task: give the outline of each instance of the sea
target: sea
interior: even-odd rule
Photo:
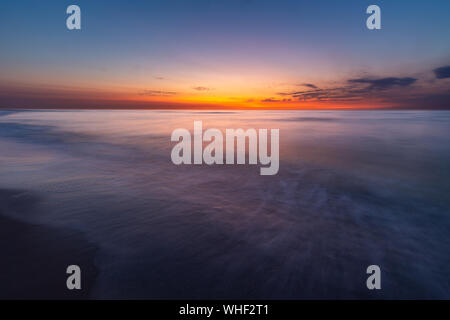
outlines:
[[[6,212],[9,218],[34,224],[78,231],[99,248],[94,262],[99,271],[91,293],[91,298],[162,299],[450,299],[450,111],[370,111],[167,110],[0,110],[0,189],[22,190],[40,198],[34,211]],[[280,164],[278,174],[271,176],[260,176],[260,165],[174,165],[171,160],[171,133],[178,128],[193,129],[193,122],[201,120],[204,128],[279,129]],[[381,289],[369,290],[367,267],[377,265],[380,269]]]

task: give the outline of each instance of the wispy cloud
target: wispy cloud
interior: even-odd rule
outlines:
[[[151,90],[143,90],[138,93],[138,94],[144,96],[172,96],[177,94],[177,93],[173,91],[169,91]]]
[[[301,83],[303,84],[298,84],[298,86],[308,87],[309,88],[315,89],[319,88],[315,85],[310,83]]]
[[[209,91],[213,89],[211,88],[210,88],[202,86],[197,86],[192,88],[197,91]]]
[[[352,101],[361,99],[361,94],[357,92],[351,87],[336,87],[338,88],[319,89],[302,91],[290,92],[280,92],[276,94],[283,96],[289,96],[294,99],[302,101]]]
[[[288,102],[292,100],[293,99],[287,98],[281,99],[267,98],[259,101],[264,103],[268,102],[266,103],[275,102]]]

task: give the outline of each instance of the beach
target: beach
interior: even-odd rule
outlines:
[[[23,191],[1,189],[0,194],[0,252],[1,256],[0,271],[0,299],[87,299],[94,284],[98,270],[94,264],[96,249],[94,245],[88,243],[86,239],[78,232],[63,228],[53,228],[19,221],[3,216],[7,212],[11,214],[20,210],[23,214],[36,209],[37,199],[28,193]],[[82,290],[68,290],[66,286],[66,267],[72,264],[78,264],[82,271]]]

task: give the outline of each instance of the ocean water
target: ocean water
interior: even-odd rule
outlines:
[[[450,111],[113,111],[0,111],[0,189],[19,189],[38,195],[41,200],[34,212],[15,213],[12,217],[19,220],[80,231],[99,248],[95,261],[99,274],[91,294],[93,298],[264,298],[268,299],[327,298],[450,298]],[[193,165],[177,166],[171,163],[171,132],[177,128],[193,129],[193,120],[202,120],[204,128],[280,128],[280,170],[276,176],[260,176],[259,165]],[[381,266],[381,290],[366,289],[366,268],[373,264]]]

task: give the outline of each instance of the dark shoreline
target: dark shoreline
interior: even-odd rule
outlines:
[[[94,264],[94,259],[97,251],[97,247],[85,239],[83,235],[73,230],[50,227],[19,221],[6,217],[6,212],[10,216],[17,212],[33,214],[37,208],[38,198],[24,191],[0,189],[0,252],[1,256],[0,265],[0,299],[88,299],[96,279],[98,271]],[[73,263],[81,267],[81,290],[67,290],[66,285],[67,276],[66,268]]]

